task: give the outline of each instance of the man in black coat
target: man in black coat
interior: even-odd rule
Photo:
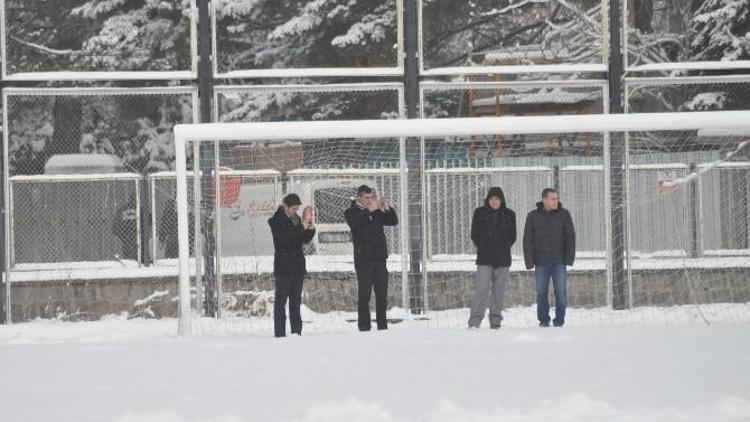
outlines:
[[[553,281],[555,298],[555,317],[553,321],[554,326],[560,327],[564,326],[567,303],[567,272],[566,265],[572,266],[575,259],[575,230],[570,213],[564,209],[559,201],[557,191],[548,187],[542,191],[542,201],[537,204],[537,208],[527,215],[523,241],[525,264],[527,269],[535,268],[535,274],[537,298],[537,315],[541,327],[548,327],[550,323],[548,294],[550,277]]]
[[[387,329],[387,322],[386,313],[387,307],[388,275],[386,265],[388,254],[384,226],[396,226],[398,222],[397,214],[390,206],[384,197],[376,198],[372,189],[365,185],[358,187],[357,198],[344,213],[346,221],[351,230],[354,253],[354,262],[358,285],[358,327],[360,331],[369,331],[371,327],[371,319],[369,303],[374,286],[376,305],[376,318],[378,331]]]
[[[178,239],[177,216],[176,203],[174,199],[170,199],[165,202],[157,231],[157,235],[159,242],[164,246],[164,258],[179,258],[179,244]],[[194,216],[191,211],[188,218],[189,224],[189,250],[192,255],[194,240]]]
[[[474,296],[471,302],[471,312],[468,324],[470,328],[478,328],[486,312],[488,295],[490,300],[490,328],[495,329],[500,328],[503,317],[502,313],[504,292],[509,279],[509,271],[511,263],[511,246],[516,242],[516,219],[515,212],[507,207],[504,194],[500,187],[494,187],[489,190],[483,206],[476,209],[471,222],[471,238],[477,249],[477,270]]]
[[[300,309],[303,286],[303,279],[306,272],[306,262],[302,245],[310,242],[315,234],[315,228],[312,220],[302,221],[297,213],[301,203],[299,196],[292,193],[284,197],[282,204],[268,221],[271,228],[274,247],[274,268],[275,284],[274,315],[274,333],[276,337],[285,337],[286,319],[285,306],[288,298],[289,302],[289,317],[292,334],[301,335],[302,327],[302,322]]]
[[[121,241],[122,247],[122,254],[121,259],[126,260],[138,260],[138,250],[140,246],[138,243],[138,229],[136,204],[133,199],[120,206],[113,218],[112,233]]]

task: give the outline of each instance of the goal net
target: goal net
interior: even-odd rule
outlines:
[[[272,333],[274,297],[273,245],[268,221],[287,193],[299,194],[304,207],[312,206],[317,233],[305,248],[307,267],[301,306],[305,332],[356,330],[357,287],[350,234],[342,213],[352,204],[358,185],[370,185],[378,196],[386,197],[399,216],[399,226],[387,228],[389,284],[389,320],[398,327],[466,327],[475,285],[475,248],[469,236],[473,209],[483,205],[489,187],[498,186],[504,190],[508,207],[516,211],[518,237],[511,249],[513,260],[504,297],[505,326],[536,325],[534,273],[524,266],[522,241],[527,213],[536,208],[543,188],[556,188],[576,227],[576,261],[567,271],[568,322],[579,325],[634,323],[750,323],[750,112],[704,112],[624,115],[546,116],[486,118],[204,124],[175,126],[180,330],[182,334]],[[555,307],[552,285],[549,302]]]

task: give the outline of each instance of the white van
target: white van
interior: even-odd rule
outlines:
[[[349,255],[353,253],[350,230],[345,220],[344,213],[356,196],[357,188],[364,183],[376,189],[371,180],[350,178],[307,180],[290,183],[287,190],[299,194],[304,207],[312,204],[314,211],[314,219],[316,227],[316,235],[311,245],[306,252],[310,254],[331,255]]]

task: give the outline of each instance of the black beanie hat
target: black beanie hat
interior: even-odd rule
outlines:
[[[283,203],[288,207],[296,206],[301,205],[301,201],[299,196],[297,194],[291,193],[290,193],[283,198]]]

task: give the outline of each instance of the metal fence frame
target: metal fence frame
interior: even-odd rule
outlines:
[[[260,93],[264,92],[275,93],[331,93],[396,91],[398,96],[398,110],[400,118],[405,118],[406,110],[404,91],[404,84],[395,82],[370,82],[368,83],[349,83],[327,84],[280,84],[258,85],[218,85],[214,87],[213,100],[213,117],[214,121],[218,122],[220,117],[219,110],[219,96],[222,94],[233,93]]]
[[[0,80],[24,82],[33,81],[80,81],[85,80],[92,81],[131,80],[135,81],[140,80],[188,80],[197,78],[198,57],[197,50],[198,33],[197,28],[197,0],[190,0],[190,37],[191,65],[189,70],[161,71],[53,71],[7,73],[7,55],[6,12],[6,0],[0,0],[0,62]]]
[[[609,92],[606,80],[588,79],[580,80],[553,80],[531,81],[473,81],[455,82],[425,81],[420,84],[419,101],[420,117],[425,118],[424,112],[425,94],[426,91],[452,91],[470,89],[482,90],[524,88],[587,88],[600,89],[602,93],[602,109],[606,115],[609,111]]]
[[[89,174],[83,175],[71,174],[49,175],[23,175],[13,176],[8,179],[7,189],[9,196],[7,219],[8,234],[6,243],[8,264],[8,269],[10,273],[15,267],[15,233],[14,216],[15,210],[13,200],[13,194],[14,184],[39,182],[44,183],[53,183],[70,182],[85,183],[91,181],[129,181],[134,183],[135,204],[136,216],[136,244],[141,246],[142,229],[141,206],[140,183],[142,179],[141,176],[135,173],[112,173],[110,174]],[[140,266],[142,262],[142,248],[137,247],[137,260]]]
[[[578,64],[574,63],[562,64],[520,65],[440,67],[429,69],[425,68],[423,44],[424,39],[423,28],[423,16],[424,0],[417,0],[418,52],[420,58],[419,63],[419,75],[431,77],[441,76],[476,75],[503,74],[508,75],[519,75],[531,73],[546,73],[553,74],[576,73],[607,73],[608,42],[607,31],[608,25],[606,16],[608,0],[601,0],[602,50],[602,62]]]
[[[630,42],[628,34],[630,34],[628,1],[621,1],[622,18],[622,22],[623,66],[626,73],[637,73],[660,72],[667,73],[671,71],[700,71],[704,70],[708,71],[715,70],[750,70],[750,60],[726,61],[707,61],[685,62],[669,62],[655,63],[633,66],[629,63],[629,58],[628,49]]]
[[[699,237],[698,252],[700,256],[706,256],[707,249],[705,243],[705,233],[706,229],[705,222],[705,202],[703,185],[705,182],[703,177],[697,177],[698,201],[698,219],[699,229],[698,233]],[[750,172],[750,161],[741,161],[739,162],[725,162],[719,163],[708,171],[713,171],[725,169],[738,169]],[[731,251],[735,251],[741,254],[745,254],[750,255],[750,244],[747,249],[727,249]],[[747,217],[748,233],[750,233],[750,212]],[[710,165],[698,165],[698,169],[710,166]],[[747,198],[748,204],[748,209],[750,209],[750,197]],[[747,189],[750,191],[750,181]]]
[[[630,99],[635,90],[647,87],[655,87],[707,85],[718,84],[722,85],[739,84],[748,84],[750,87],[750,73],[743,75],[727,75],[705,76],[681,76],[659,77],[625,77],[623,85],[623,92],[625,112],[632,113],[630,109]]]
[[[7,210],[12,210],[12,203],[10,193],[9,149],[9,138],[10,134],[8,101],[11,96],[38,96],[42,97],[63,96],[127,96],[150,95],[190,95],[193,111],[193,122],[199,122],[199,105],[198,91],[193,87],[158,87],[128,88],[94,87],[56,88],[41,88],[5,87],[2,91],[3,161],[4,201]],[[4,259],[7,266],[11,263],[11,236],[7,235],[11,229],[11,212],[6,212],[3,223],[6,235],[4,240],[5,254]],[[6,322],[11,323],[11,283],[10,268],[6,268],[5,298],[6,312],[5,318]],[[76,74],[77,78],[82,76]]]
[[[343,77],[348,76],[365,77],[398,76],[403,75],[404,69],[404,15],[401,11],[405,8],[403,2],[408,0],[395,0],[397,13],[397,43],[396,65],[391,67],[366,67],[360,68],[356,67],[328,68],[324,67],[320,68],[305,67],[280,69],[251,69],[219,72],[217,59],[219,51],[217,32],[217,21],[216,2],[211,2],[210,8],[211,30],[211,46],[213,58],[212,63],[212,74],[214,78],[234,79],[245,78],[283,78],[306,77]]]
[[[211,90],[214,78],[233,79],[241,83],[241,78],[354,77],[385,77],[408,76],[404,82],[388,83],[376,83],[372,85],[390,85],[399,90],[401,116],[406,117],[406,108],[413,110],[423,105],[423,89],[444,85],[456,88],[463,86],[506,86],[507,82],[452,83],[432,82],[426,78],[497,74],[537,74],[541,77],[552,74],[595,73],[602,78],[590,82],[607,87],[606,73],[609,68],[609,79],[625,82],[624,89],[613,91],[613,99],[623,92],[627,110],[629,89],[651,83],[667,85],[750,82],[750,61],[716,62],[664,63],[629,67],[627,61],[628,31],[627,2],[613,0],[609,18],[617,20],[610,25],[606,13],[608,2],[602,0],[602,63],[523,66],[486,66],[425,69],[422,54],[423,33],[422,28],[423,0],[397,0],[398,38],[397,66],[385,68],[322,68],[264,69],[219,73],[216,61],[217,44],[215,35],[211,46],[207,39],[216,34],[216,15],[212,9],[201,22],[204,28],[197,29],[199,5],[207,10],[209,2],[205,0],[191,0],[191,69],[168,72],[131,71],[117,72],[98,71],[88,72],[71,72],[7,73],[6,0],[0,0],[0,83],[3,87],[3,120],[5,192],[3,196],[6,208],[10,211],[7,146],[8,128],[7,95],[16,93],[48,95],[55,91],[63,95],[106,95],[116,93],[132,95],[154,91],[189,91],[193,97],[193,122],[198,122],[200,113],[207,119],[219,111],[209,103],[217,94],[203,96],[198,108],[198,89],[189,87],[161,88],[12,88],[13,83],[56,81],[83,83],[90,81],[139,81],[145,84],[150,81],[184,81],[200,82],[202,94]],[[639,77],[647,72],[664,74],[676,70],[694,71],[713,70],[744,70],[745,75],[721,76],[684,76],[656,78]],[[246,86],[226,85],[235,89],[266,90],[270,88],[315,90],[314,85],[252,85]],[[511,83],[538,86],[550,85],[573,87],[585,81],[554,81],[548,80]],[[206,57],[201,63],[208,63],[207,67],[198,67],[198,41],[205,42],[208,50],[213,49],[213,57]],[[626,54],[624,63],[615,60],[614,46],[618,43],[611,42],[612,36],[623,40]],[[605,153],[604,169],[606,197],[611,199],[609,153]],[[7,212],[3,224],[6,231],[4,244],[6,260],[9,253],[9,221],[11,212]],[[6,321],[10,322],[10,282],[6,282]],[[607,253],[607,278],[612,281],[612,253]],[[604,112],[610,113],[608,88],[603,90]],[[362,87],[370,83],[317,85],[322,90],[336,86],[350,85]],[[606,221],[610,227],[612,201],[608,199]],[[408,215],[407,201],[402,201],[402,216]],[[425,203],[425,185],[422,177],[421,203]],[[606,230],[608,248],[612,245],[611,230]],[[610,151],[609,135],[605,134],[605,150]],[[408,239],[404,238],[403,251],[409,250]],[[200,200],[200,190],[196,189],[196,207]],[[627,175],[624,182],[625,189],[629,191]],[[634,76],[624,77],[624,71]],[[623,142],[627,151],[627,136]],[[612,291],[608,290],[610,305]],[[422,88],[416,88],[421,79]],[[200,186],[198,177],[194,186]],[[627,166],[628,153],[624,156]],[[622,18],[614,18],[622,12]],[[608,68],[608,60],[614,63]],[[202,241],[199,235],[195,242]],[[196,251],[202,250],[198,244]]]
[[[425,91],[446,91],[466,89],[500,89],[523,88],[588,88],[601,89],[602,95],[602,109],[604,114],[610,114],[610,99],[609,84],[607,80],[587,79],[580,80],[554,80],[532,81],[494,81],[490,82],[480,81],[449,82],[433,81],[425,81],[420,84],[419,91],[419,112],[421,118],[425,118]],[[606,212],[605,223],[608,229],[605,231],[606,243],[607,304],[612,305],[613,294],[612,289],[613,278],[612,257],[611,202],[606,200],[605,207]],[[427,241],[429,233],[424,232],[422,239],[422,266],[424,274],[424,287],[423,291],[425,310],[430,309],[427,300],[427,291],[429,287],[428,275],[429,271],[426,262],[426,257],[429,253]],[[421,180],[422,204],[428,203],[426,196],[426,172],[425,143],[423,137],[420,142]],[[604,176],[606,181],[610,181],[610,133],[603,133],[603,154]],[[421,221],[423,229],[428,227],[427,216],[428,212],[422,212]],[[611,198],[610,191],[611,183],[606,182],[605,187],[605,198]],[[421,50],[421,34],[420,30],[420,52]],[[420,14],[421,12],[421,0],[420,1]]]

